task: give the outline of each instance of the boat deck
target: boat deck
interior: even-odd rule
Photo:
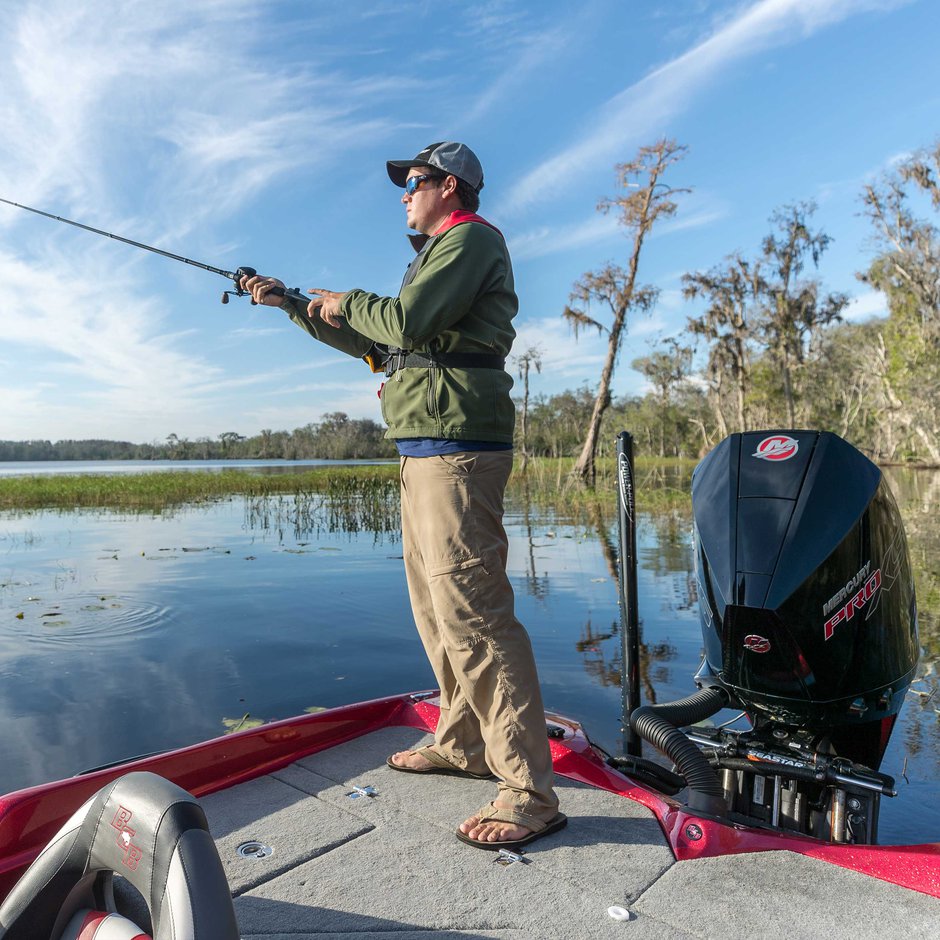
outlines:
[[[558,789],[569,827],[530,846],[522,863],[498,864],[496,854],[463,845],[452,834],[458,823],[494,797],[494,784],[450,777],[398,773],[384,766],[387,754],[431,742],[432,736],[414,727],[388,726],[325,750],[266,775],[201,798],[234,895],[236,912],[243,940],[337,940],[341,938],[424,940],[429,936],[460,938],[625,938],[744,937],[935,938],[940,920],[940,899],[794,852],[772,851],[677,861],[654,814],[639,802],[559,776]],[[260,842],[274,851],[264,857],[241,858],[236,849],[246,842]],[[613,919],[607,911],[614,905],[630,910],[630,921]],[[349,794],[368,785],[376,795],[351,799]]]

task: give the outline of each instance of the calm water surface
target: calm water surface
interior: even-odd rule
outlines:
[[[58,778],[104,763],[203,740],[246,720],[270,720],[368,698],[435,686],[413,627],[394,518],[382,533],[362,528],[361,520],[319,502],[302,504],[287,496],[254,503],[237,498],[159,516],[50,511],[0,516],[0,793]],[[509,564],[520,617],[532,635],[547,707],[582,721],[591,738],[611,752],[621,751],[619,611],[614,567],[615,519],[574,520],[533,510],[516,498],[508,504]],[[903,507],[918,580],[924,658],[881,769],[897,778],[900,797],[882,803],[881,842],[940,842],[940,698],[936,669],[940,653],[937,622],[940,603],[940,472],[907,472],[891,474]],[[693,692],[692,675],[702,659],[692,568],[689,513],[642,514],[638,534],[644,697],[667,702]]]
[[[372,464],[398,461],[372,460],[348,460],[342,461],[317,459],[305,460],[246,460],[125,460],[107,461],[97,460],[79,461],[0,461],[0,478],[14,476],[70,474],[124,474],[190,470],[209,471],[218,471],[226,469],[251,469],[261,472],[294,472],[309,467],[343,464]]]

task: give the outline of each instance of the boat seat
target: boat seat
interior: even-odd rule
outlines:
[[[77,913],[117,913],[112,882],[115,872],[127,880],[139,893],[148,907],[153,940],[235,940],[239,938],[229,887],[202,808],[192,795],[169,781],[152,773],[134,772],[110,782],[81,806],[45,847],[0,906],[0,940],[65,940]],[[126,931],[100,935],[116,939],[126,937],[127,925],[114,920],[105,928]],[[139,929],[129,937],[148,936]]]
[[[145,933],[135,924],[120,914],[82,909],[76,912],[68,924],[60,940],[153,940]]]

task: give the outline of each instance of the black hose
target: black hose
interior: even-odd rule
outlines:
[[[635,710],[630,716],[630,727],[642,738],[671,759],[687,782],[689,793],[688,806],[716,815],[726,815],[727,809],[723,788],[716,773],[697,746],[690,741],[678,726],[690,725],[709,717],[728,704],[728,696],[724,690],[716,687],[701,690],[678,702],[643,706]]]
[[[722,756],[719,760],[719,765],[722,769],[726,769],[770,776],[780,775],[789,778],[825,786],[826,780],[825,774],[810,767],[782,766],[771,762],[759,761],[754,761],[745,758],[727,757]]]

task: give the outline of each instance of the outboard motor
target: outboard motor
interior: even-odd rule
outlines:
[[[837,842],[875,843],[880,796],[895,796],[893,779],[877,771],[919,658],[915,594],[905,535],[897,506],[881,471],[850,444],[829,432],[784,430],[732,434],[704,458],[693,473],[694,551],[705,659],[695,680],[703,691],[746,713],[752,729],[739,732],[701,726],[685,730],[717,775],[730,819],[797,832]]]

